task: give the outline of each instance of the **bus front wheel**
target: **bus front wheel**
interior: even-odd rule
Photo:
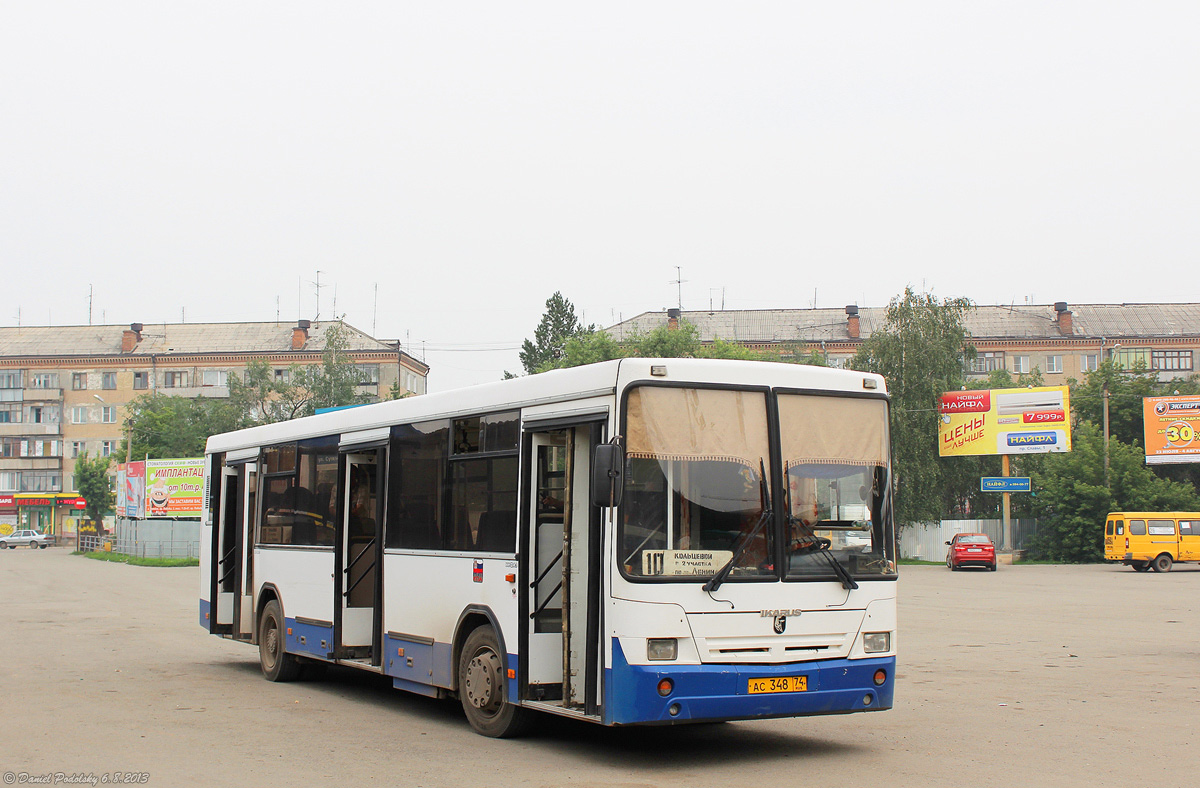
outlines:
[[[458,692],[465,715],[473,728],[482,735],[495,738],[507,738],[520,735],[528,725],[530,712],[507,701],[504,661],[494,630],[486,625],[475,629],[468,635],[461,652],[458,665]]]
[[[1132,568],[1137,572],[1144,572],[1149,571],[1151,567],[1149,562],[1145,561],[1133,561],[1131,564]]]
[[[1154,559],[1152,563],[1152,567],[1154,571],[1160,573],[1169,572],[1172,566],[1172,559],[1170,555],[1166,554],[1161,554]]]
[[[273,682],[281,682],[292,681],[298,677],[302,666],[295,656],[286,652],[286,631],[280,605],[277,600],[271,600],[265,606],[259,620],[258,637],[261,669],[265,678]]]

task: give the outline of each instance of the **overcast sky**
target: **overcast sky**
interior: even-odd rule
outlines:
[[[549,295],[560,290],[588,321],[603,325],[682,302],[684,309],[882,306],[907,286],[987,304],[1196,301],[1200,242],[1200,2],[1175,2],[746,2],[464,3],[47,2],[0,0],[0,325],[81,325],[91,323],[249,321],[305,318],[322,317],[338,314],[377,337],[403,340],[432,366],[432,391],[492,380],[520,367],[515,348],[534,331]]]

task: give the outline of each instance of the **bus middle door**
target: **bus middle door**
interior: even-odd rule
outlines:
[[[382,498],[379,474],[382,464],[379,452],[345,454],[339,496],[339,526],[336,538],[340,581],[335,584],[338,596],[335,608],[338,658],[368,661],[375,666],[379,664],[378,622],[381,609],[379,602],[381,554],[381,514]]]

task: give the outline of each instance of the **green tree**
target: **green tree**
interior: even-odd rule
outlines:
[[[356,390],[362,376],[349,352],[349,331],[342,322],[337,322],[324,329],[325,346],[321,363],[316,365],[290,365],[286,379],[276,375],[274,368],[265,360],[259,359],[248,362],[243,379],[230,376],[230,401],[248,425],[273,423],[313,414],[316,409],[366,403],[372,400],[370,396],[358,394]]]
[[[519,357],[526,373],[532,374],[561,366],[566,354],[566,345],[569,340],[580,335],[595,332],[595,326],[584,327],[577,318],[574,306],[557,291],[545,303],[546,310],[535,330],[533,341],[527,339],[523,342]]]
[[[1040,524],[1033,548],[1034,555],[1045,559],[1079,563],[1103,560],[1103,527],[1107,513],[1113,511],[1149,511],[1196,510],[1200,505],[1200,496],[1193,485],[1174,482],[1157,476],[1145,463],[1144,449],[1117,439],[1109,440],[1110,484],[1105,486],[1103,437],[1099,426],[1085,420],[1073,429],[1072,452],[1045,455],[1042,471],[1032,474],[1036,492],[1033,508]]]
[[[118,457],[148,458],[153,459],[202,456],[209,435],[246,427],[246,419],[229,400],[213,398],[199,398],[195,399],[150,393],[131,401],[127,407],[128,435],[118,451]]]
[[[319,408],[327,408],[368,403],[372,399],[369,395],[359,394],[357,388],[360,383],[362,376],[353,359],[348,353],[349,335],[344,323],[338,322],[327,327],[324,332],[325,344],[321,364],[293,368],[291,388],[297,393],[296,400],[299,404],[299,415],[311,415]]]
[[[110,457],[100,457],[90,458],[85,452],[75,460],[74,471],[76,488],[86,502],[86,512],[89,519],[95,527],[97,534],[104,534],[103,519],[104,515],[112,511],[115,501],[115,497],[108,472],[110,461]]]
[[[964,381],[963,355],[973,355],[973,349],[966,346],[967,334],[963,320],[972,303],[964,298],[941,300],[929,293],[917,293],[907,287],[904,294],[893,299],[888,307],[884,326],[864,341],[853,361],[854,369],[879,373],[885,377],[892,400],[892,439],[896,488],[896,518],[902,524],[939,519],[946,513],[943,487],[947,472],[937,456],[937,404],[941,393],[961,388]]]

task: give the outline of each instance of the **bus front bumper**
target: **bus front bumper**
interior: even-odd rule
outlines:
[[[836,659],[775,665],[727,664],[674,665],[628,665],[618,642],[613,640],[613,666],[607,675],[605,722],[616,725],[644,723],[668,724],[709,720],[749,719],[890,710],[894,702],[895,656],[864,659]],[[750,692],[752,679],[786,679],[805,678],[803,691]],[[660,681],[671,680],[671,692],[660,695]],[[883,681],[877,685],[876,677],[882,675]]]

